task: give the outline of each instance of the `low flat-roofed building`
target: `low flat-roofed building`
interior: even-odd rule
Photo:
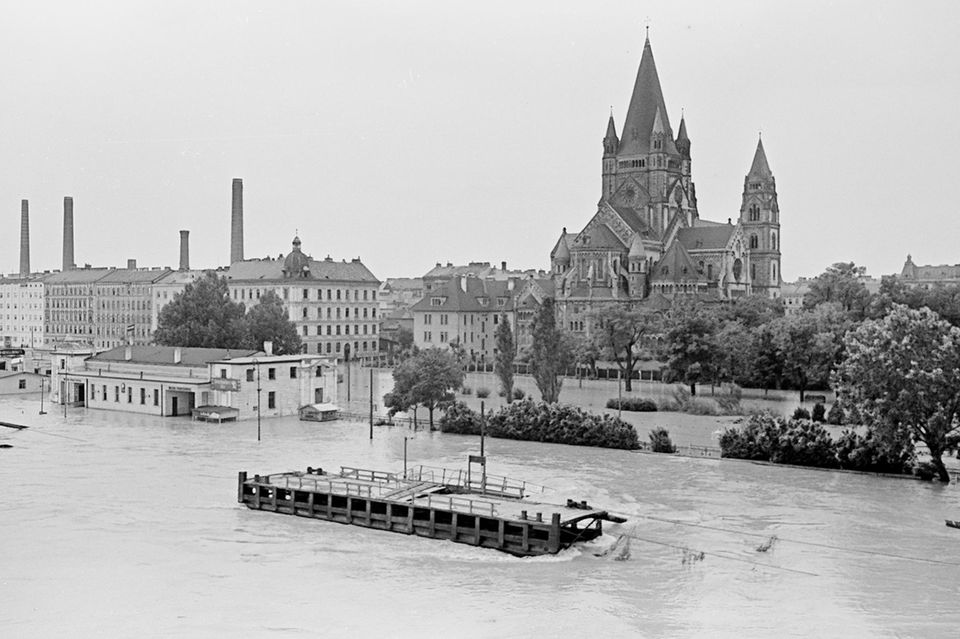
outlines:
[[[47,378],[45,376],[21,370],[14,371],[8,370],[0,370],[0,396],[19,394],[40,394],[42,383],[46,389],[46,382]]]

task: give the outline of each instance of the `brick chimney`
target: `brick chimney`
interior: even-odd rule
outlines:
[[[243,253],[243,184],[241,178],[234,178],[232,184],[232,207],[231,230],[231,244],[230,263],[244,260]]]
[[[30,257],[29,234],[29,207],[28,200],[25,199],[21,201],[21,219],[20,242],[20,276],[24,277],[30,274]]]
[[[74,230],[73,199],[71,196],[64,196],[63,236],[62,259],[62,270],[65,271],[76,268],[74,253]]]
[[[128,259],[127,262],[127,269],[132,270],[136,270],[137,266],[137,262],[136,259]]]
[[[189,230],[180,230],[180,257],[179,270],[184,271],[189,270]]]

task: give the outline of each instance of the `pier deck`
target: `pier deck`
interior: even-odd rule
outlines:
[[[250,478],[242,471],[238,478],[238,501],[255,510],[264,510],[483,546],[522,556],[555,553],[575,542],[590,540],[602,534],[602,521],[624,521],[601,510],[592,509],[583,502],[568,501],[566,506],[541,503],[525,498],[525,492],[541,487],[497,477],[484,476],[482,481],[458,471],[443,471],[443,475],[430,474],[436,481],[425,480],[423,469],[400,474],[343,467],[335,474],[309,468],[306,472],[289,472]]]

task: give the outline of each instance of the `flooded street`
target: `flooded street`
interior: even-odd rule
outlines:
[[[459,468],[479,446],[473,438],[377,427],[370,442],[366,423],[303,423],[294,418],[264,420],[259,444],[255,420],[220,425],[78,409],[38,416],[39,401],[8,399],[0,403],[0,421],[30,425],[24,432],[0,428],[0,470],[4,488],[0,502],[0,634],[11,637],[198,636],[278,637],[282,636],[485,637],[569,636],[680,637],[955,637],[960,623],[960,531],[944,527],[944,518],[960,519],[960,487],[715,460],[498,440],[486,442],[491,472],[549,486],[544,502],[578,498],[629,517],[627,524],[606,526],[608,543],[618,534],[632,534],[630,561],[612,561],[592,554],[601,547],[569,549],[556,556],[524,559],[458,544],[249,510],[236,503],[237,471],[261,473],[345,466],[402,470],[404,436],[409,437],[410,463]]]

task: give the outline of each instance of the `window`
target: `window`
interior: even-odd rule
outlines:
[[[227,377],[227,369],[224,368],[220,370],[220,378],[222,379],[226,379]]]
[[[758,237],[755,235],[751,235],[749,241],[749,248],[754,249],[758,248]]]
[[[154,388],[153,395],[153,405],[158,407],[159,403],[159,390],[155,389]]]
[[[336,291],[336,298],[337,300],[341,300],[341,291],[342,290],[338,289]]]
[[[132,387],[128,387],[127,390],[127,401],[128,403],[132,403]]]
[[[146,401],[146,389],[141,387],[140,392],[140,403],[141,405],[145,405]]]
[[[751,265],[751,279],[754,280],[756,279],[756,264],[754,263],[752,264]]]
[[[295,366],[291,366],[289,370],[290,378],[292,379],[296,379],[297,377],[297,367]]]
[[[444,332],[440,332],[440,342],[442,343],[446,343],[448,335],[447,332],[443,331]]]
[[[308,336],[308,328],[307,326],[303,326],[303,330],[302,328],[303,334],[304,336]],[[319,326],[318,329],[319,331]]]
[[[332,345],[329,341],[326,345],[326,351],[328,354],[331,353],[332,347]]]
[[[315,377],[322,377],[322,368],[323,367],[319,366],[315,369]]]
[[[246,382],[250,382],[254,381],[254,369],[251,368],[246,370]]]
[[[302,310],[302,317],[305,319],[309,318],[308,317],[308,308],[304,307]],[[304,292],[306,293],[306,289]]]
[[[309,299],[309,289],[305,288],[304,288],[302,292],[303,299],[305,300]]]
[[[268,368],[268,379],[271,380],[275,380],[276,378],[276,369],[271,367],[272,368]]]
[[[102,399],[103,401],[107,401],[107,387],[106,385],[102,385]]]
[[[349,307],[348,307],[344,309],[344,316],[345,318],[349,318],[350,316],[350,311]]]
[[[119,398],[120,390],[119,386],[115,386],[115,402],[119,402]]]
[[[268,391],[268,409],[276,409],[276,399],[274,391]]]
[[[430,314],[425,314],[424,319],[424,324],[427,325],[431,325],[432,323],[432,315]]]
[[[424,340],[425,342],[429,342],[432,340],[432,336],[431,332],[427,331],[425,331],[423,335],[424,335]]]
[[[19,380],[18,381],[18,389],[26,389],[26,379],[21,379]]]

